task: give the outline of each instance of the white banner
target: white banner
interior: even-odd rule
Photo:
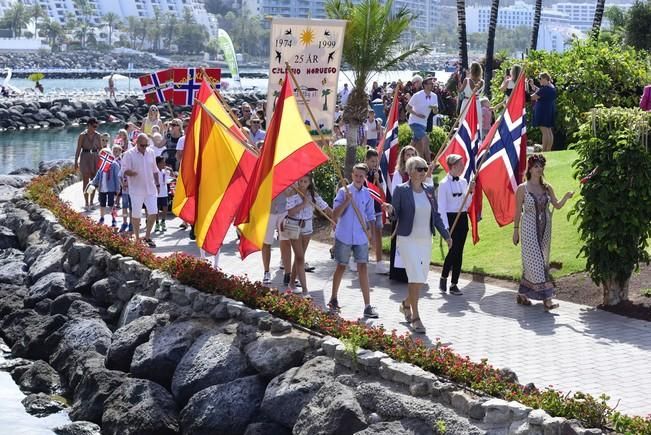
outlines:
[[[282,85],[288,61],[306,100],[324,135],[328,136],[332,134],[334,121],[334,113],[337,97],[337,84],[340,68],[346,20],[326,20],[273,17],[271,26],[270,43],[270,65],[267,104],[267,119],[270,120],[275,107],[276,100]],[[294,91],[303,118],[312,135],[318,135],[316,127],[295,86]]]

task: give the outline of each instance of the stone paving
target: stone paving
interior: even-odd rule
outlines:
[[[651,323],[627,318],[586,306],[560,301],[560,308],[551,313],[544,312],[541,303],[526,307],[515,304],[515,293],[511,290],[475,281],[459,280],[463,296],[442,295],[437,288],[439,273],[431,269],[429,279],[430,287],[423,290],[419,308],[427,333],[422,337],[427,343],[439,339],[460,354],[469,356],[474,362],[486,358],[495,367],[513,369],[522,384],[533,382],[540,388],[551,386],[564,392],[582,391],[596,395],[604,393],[611,397],[610,403],[625,413],[645,416],[651,413]],[[409,329],[398,309],[399,303],[407,293],[406,285],[390,281],[387,276],[376,274],[372,263],[369,268],[371,288],[371,303],[377,307],[380,319],[368,320],[368,324],[382,324],[388,330],[406,333]],[[317,269],[307,275],[308,285],[315,304],[322,306],[329,300],[334,263],[329,256],[329,245],[312,240],[306,256],[307,261]],[[231,230],[227,236],[218,265],[229,273],[248,276],[251,280],[262,280],[261,254],[255,253],[242,262],[238,255],[235,233]],[[179,251],[199,256],[201,252],[188,237],[188,231],[179,230],[180,219],[168,219],[166,233],[154,235],[158,247],[153,252],[163,256]],[[354,273],[347,271],[340,286],[339,300],[344,318],[354,320],[362,316],[363,306],[359,284]],[[78,183],[62,191],[61,196],[79,210],[83,207],[82,186]],[[280,253],[276,244],[272,251],[271,270],[274,285],[282,285],[282,272],[279,268]],[[99,213],[96,209],[89,213],[96,220]]]

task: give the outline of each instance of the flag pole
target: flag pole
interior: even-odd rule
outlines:
[[[256,156],[259,156],[259,152],[256,148],[252,146],[247,142],[243,141],[232,132],[228,126],[210,112],[208,108],[200,101],[198,99],[194,101],[196,101],[200,106],[208,115],[213,121],[219,123],[228,133],[233,138],[239,143],[245,147],[245,148]]]
[[[242,127],[243,127],[239,121],[239,119],[233,116],[232,109],[229,104],[225,101],[223,97],[217,88],[209,81],[208,82],[213,92],[217,97],[222,105],[225,106],[230,117],[242,132]],[[208,76],[205,70],[205,66],[200,68],[205,80]]]
[[[454,230],[459,220],[460,216],[470,192],[469,188],[464,197],[462,203],[455,217],[453,224],[450,228],[450,235]],[[478,175],[479,170],[481,166],[485,160],[488,156],[489,153],[487,149],[480,160],[477,164],[471,180],[469,184],[475,181]],[[508,97],[505,103],[505,108],[507,108],[511,98],[515,92],[512,92]],[[505,114],[501,114],[503,115],[496,121],[497,124],[496,131],[499,126],[503,120]],[[515,88],[524,75],[525,74],[521,73],[514,87]]]
[[[293,72],[289,63],[285,61],[286,69],[293,81],[305,106],[306,107],[319,135],[323,143],[329,143],[322,132],[318,123],[307,101]],[[351,205],[361,225],[364,230],[369,242],[372,238],[369,232],[368,226],[364,220],[355,202],[351,200]],[[343,172],[336,158],[332,158],[338,177],[346,192],[349,193],[347,182],[343,176]]]

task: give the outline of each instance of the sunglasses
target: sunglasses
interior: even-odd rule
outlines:
[[[171,127],[178,127],[181,125],[177,124],[170,124]]]
[[[428,167],[419,167],[415,168],[415,170],[422,173],[422,172],[426,172],[428,169]]]

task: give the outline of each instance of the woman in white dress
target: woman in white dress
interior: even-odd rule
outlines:
[[[425,160],[417,156],[409,159],[406,164],[409,177],[409,181],[397,186],[394,191],[391,214],[393,219],[397,220],[397,247],[404,263],[408,279],[408,297],[400,305],[400,310],[415,333],[425,333],[425,328],[420,318],[418,307],[419,293],[428,276],[432,245],[432,237],[436,229],[451,247],[452,241],[437,210],[437,203],[434,193],[433,185],[425,183],[429,168]]]
[[[478,91],[475,93],[479,96],[484,90],[483,71],[481,66],[478,62],[473,62],[470,67],[470,77],[466,77],[462,83],[459,92],[462,99],[460,113],[463,113],[470,100],[474,88],[478,86]],[[481,112],[480,98],[476,98],[477,110],[478,116]],[[480,132],[482,129],[482,120],[480,115],[478,117],[479,127]]]

